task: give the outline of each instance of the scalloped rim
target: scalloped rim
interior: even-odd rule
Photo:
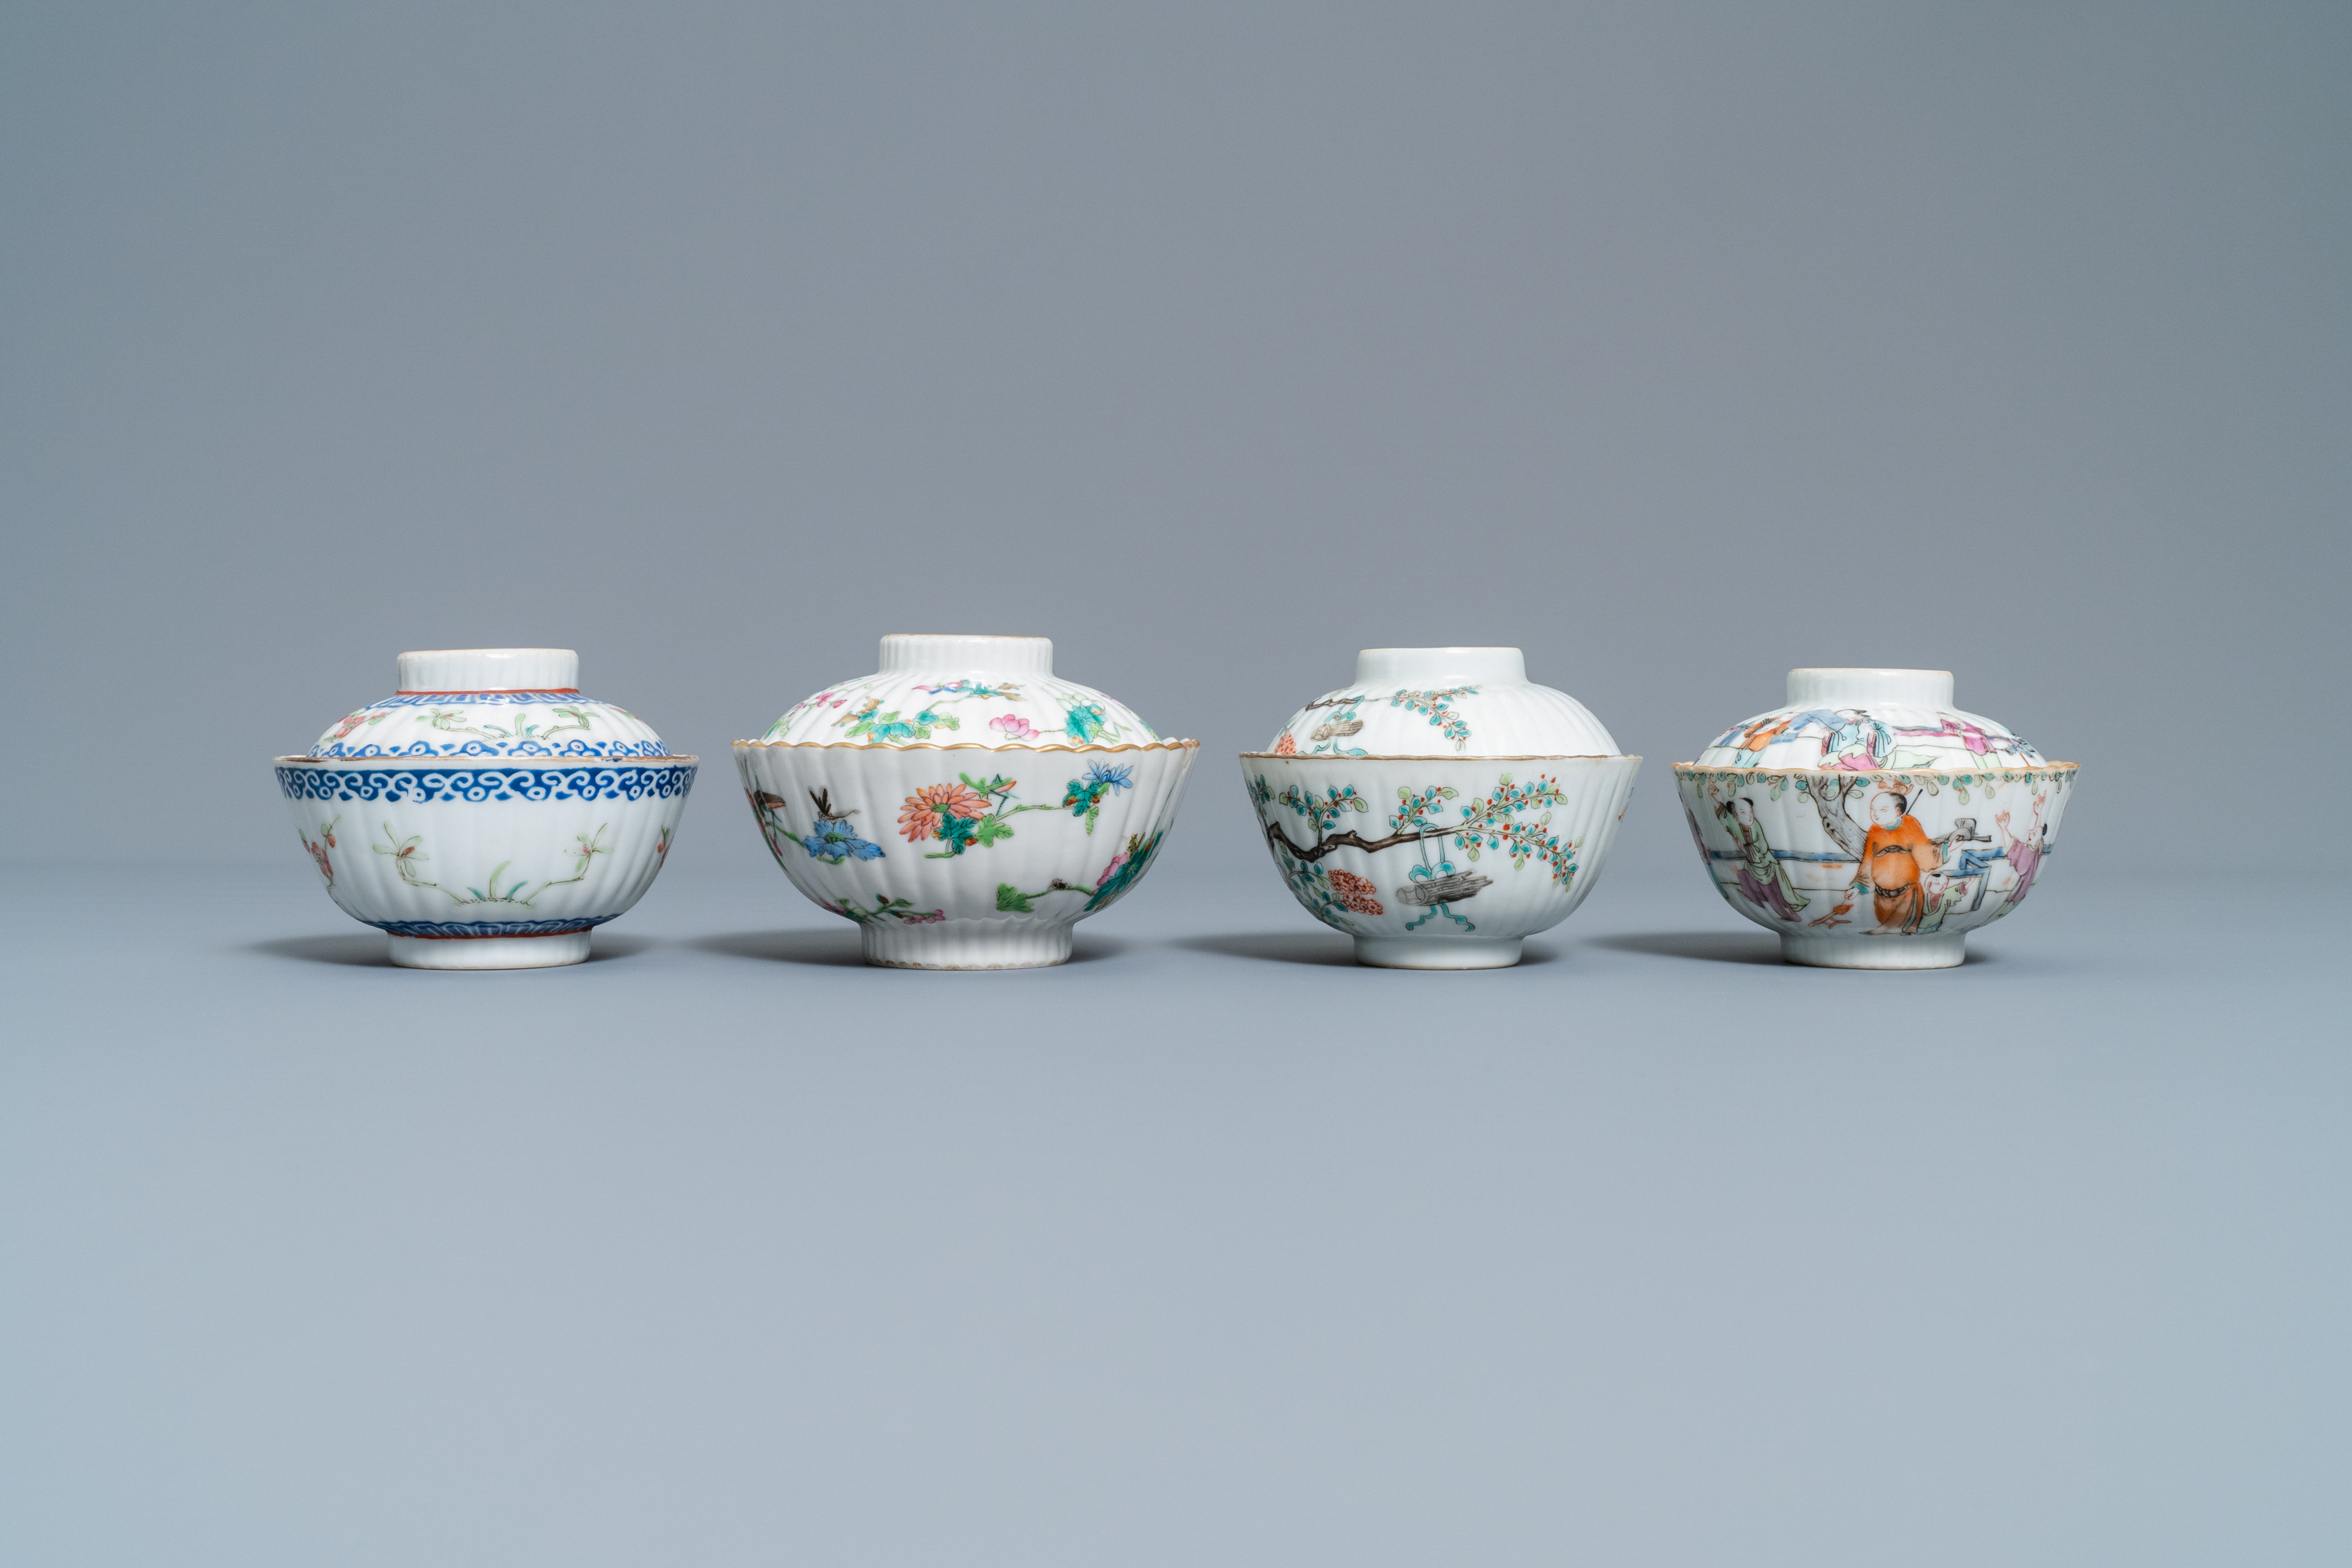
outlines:
[[[1286,763],[1444,762],[1464,763],[1479,763],[1497,762],[1643,761],[1641,755],[1626,753],[1575,753],[1465,755],[1456,753],[1317,753],[1264,752],[1245,752],[1238,754],[1243,760],[1270,760]]]
[[[1789,768],[1755,765],[1743,766],[1691,762],[1669,764],[1675,771],[1766,775],[1847,776],[1900,775],[1904,776],[1934,775],[1972,777],[1993,773],[2016,773],[2079,771],[2078,763],[2058,761],[2037,763],[1969,767],[1924,767],[1874,769]]]
[[[432,767],[473,770],[490,766],[532,764],[540,766],[617,766],[697,763],[701,760],[698,754],[636,754],[611,757],[591,756],[498,756],[432,757],[411,755],[340,758],[305,755],[279,756],[272,760],[278,765],[305,765],[349,769],[393,766]]]
[[[1097,752],[1169,751],[1199,748],[1200,742],[1192,739],[1110,745],[992,745],[981,742],[943,743],[916,741],[900,744],[869,744],[853,742],[832,742],[739,740],[730,743],[734,749],[806,749],[859,752],[894,753],[915,751],[952,751],[971,750],[998,752]]]

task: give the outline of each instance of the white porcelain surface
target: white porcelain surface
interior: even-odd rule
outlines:
[[[1564,692],[1528,681],[1521,650],[1512,647],[1369,648],[1359,653],[1355,682],[1308,703],[1289,719],[1266,748],[1271,753],[1308,755],[1492,757],[1619,754],[1609,731],[1584,706]]]
[[[819,906],[858,923],[867,961],[883,966],[946,969],[1020,968],[1062,963],[1069,956],[1073,924],[1123,897],[1152,863],[1174,818],[1197,743],[1160,741],[1138,715],[1101,692],[1055,678],[1045,638],[894,636],[884,638],[882,673],[833,688],[793,708],[763,740],[735,742],[739,772],[764,841],[793,884]]]
[[[308,754],[317,758],[433,757],[612,757],[664,755],[667,750],[652,728],[625,710],[579,693],[576,653],[567,649],[462,649],[407,652],[399,656],[396,694],[348,713],[321,734]]]
[[[1160,740],[1156,732],[1129,708],[1098,690],[1053,676],[1051,639],[1024,637],[894,634],[882,637],[881,668],[876,673],[838,681],[795,704],[764,732],[762,741],[890,747],[926,743],[954,743],[989,747],[1148,744]]]
[[[1741,914],[1780,934],[1787,961],[1828,968],[1944,968],[1964,961],[1966,934],[2021,906],[2044,869],[2077,772],[2073,763],[2049,763],[2001,725],[1953,708],[1949,672],[1867,668],[1791,670],[1787,705],[1730,731],[1694,763],[1675,765],[1677,790],[1694,841],[1721,897]]]
[[[665,754],[652,731],[623,711],[541,682],[572,679],[577,658],[567,650],[453,650],[401,656],[403,681],[528,678],[524,689],[434,689],[436,705],[506,736],[483,735],[464,753],[371,752],[277,758],[277,776],[302,842],[332,901],[356,919],[386,931],[393,963],[418,968],[517,968],[578,963],[588,955],[592,929],[625,912],[647,889],[666,858],[696,772],[697,758]],[[652,745],[654,752],[572,752],[523,716],[543,701],[558,710],[577,709],[594,742]],[[357,711],[387,713],[386,727],[415,717],[417,708],[396,701]],[[602,722],[607,713],[627,719],[628,728]]]
[[[1622,755],[1601,723],[1568,694],[1527,681],[1521,651],[1512,647],[1370,648],[1359,653],[1356,682],[1301,708],[1265,752],[1242,755],[1243,777],[1271,856],[1295,898],[1319,921],[1355,938],[1359,962],[1388,968],[1502,968],[1520,961],[1523,939],[1561,921],[1588,896],[1618,828],[1641,759]]]

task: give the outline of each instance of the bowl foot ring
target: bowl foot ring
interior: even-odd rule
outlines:
[[[1957,966],[1965,961],[1965,932],[1904,936],[1803,935],[1783,932],[1780,938],[1783,962],[1800,965],[1855,969],[1933,969]]]
[[[478,970],[550,967],[580,963],[589,956],[593,931],[585,930],[538,935],[480,937],[423,937],[387,933],[390,961],[397,966],[437,970]]]
[[[938,970],[973,970],[1042,967],[1066,963],[1072,951],[1072,926],[1057,923],[967,921],[890,926],[876,920],[861,926],[861,939],[866,961],[877,966]]]
[[[1391,937],[1359,936],[1354,939],[1357,962],[1370,966],[1427,970],[1459,970],[1501,968],[1517,964],[1522,958],[1523,938],[1448,937]]]

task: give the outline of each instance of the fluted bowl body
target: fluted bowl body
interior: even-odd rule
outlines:
[[[536,967],[580,961],[587,955],[591,930],[625,913],[645,894],[666,860],[698,767],[695,757],[664,756],[556,763],[502,759],[459,766],[424,758],[277,758],[277,778],[299,837],[331,900],[350,916],[388,933],[394,963],[422,968]]]
[[[1034,967],[1066,960],[1074,924],[1124,897],[1153,863],[1172,824],[1198,744],[1179,741],[1112,747],[866,746],[740,741],[734,749],[747,798],[770,852],[793,886],[822,908],[856,922],[867,961],[889,967],[965,969]]]
[[[1523,939],[1561,922],[1589,896],[1613,842],[1642,759],[1625,755],[1506,758],[1307,757],[1262,752],[1241,757],[1244,783],[1275,866],[1301,906],[1328,926],[1354,937],[1360,960],[1384,967],[1496,968],[1517,961]]]
[[[1949,672],[1890,669],[1807,669],[1790,672],[1788,704],[1727,731],[1694,763],[1675,764],[1677,793],[1693,841],[1717,892],[1738,913],[1780,935],[1786,960],[1826,967],[1909,969],[1948,967],[1965,960],[1965,936],[2019,908],[2044,872],[2078,770],[2074,763],[2052,762],[1999,722],[1953,708]]]
[[[1055,674],[1051,639],[1024,636],[891,633],[881,639],[879,670],[827,687],[788,710],[761,739],[734,744],[745,792],[769,850],[795,887],[824,909],[856,922],[867,961],[888,967],[959,969],[1035,967],[1067,960],[1074,924],[1125,896],[1154,861],[1175,815],[1197,744],[1162,739],[1125,703]]]

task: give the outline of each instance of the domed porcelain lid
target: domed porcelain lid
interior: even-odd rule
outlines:
[[[624,709],[581,695],[577,688],[578,655],[570,649],[453,649],[406,652],[398,656],[398,693],[346,715],[326,731],[307,754],[314,758],[427,757],[615,757],[667,755],[667,747],[648,725]]]
[[[891,747],[954,745],[1024,749],[1117,748],[1157,744],[1160,737],[1131,710],[1098,690],[1054,677],[1051,639],[1031,637],[893,634],[881,638],[881,668],[874,674],[836,682],[792,707],[765,732],[763,743]]]
[[[1522,652],[1517,647],[1368,648],[1359,653],[1355,683],[1308,703],[1289,720],[1266,750],[1279,755],[1538,757],[1622,754],[1604,726],[1575,699],[1558,689],[1528,682]]]
[[[1953,678],[1949,671],[1863,668],[1808,668],[1789,671],[1787,704],[1733,727],[1699,754],[1698,766],[1803,770],[1945,769],[2044,765],[2041,752],[1995,721],[1953,708]]]

